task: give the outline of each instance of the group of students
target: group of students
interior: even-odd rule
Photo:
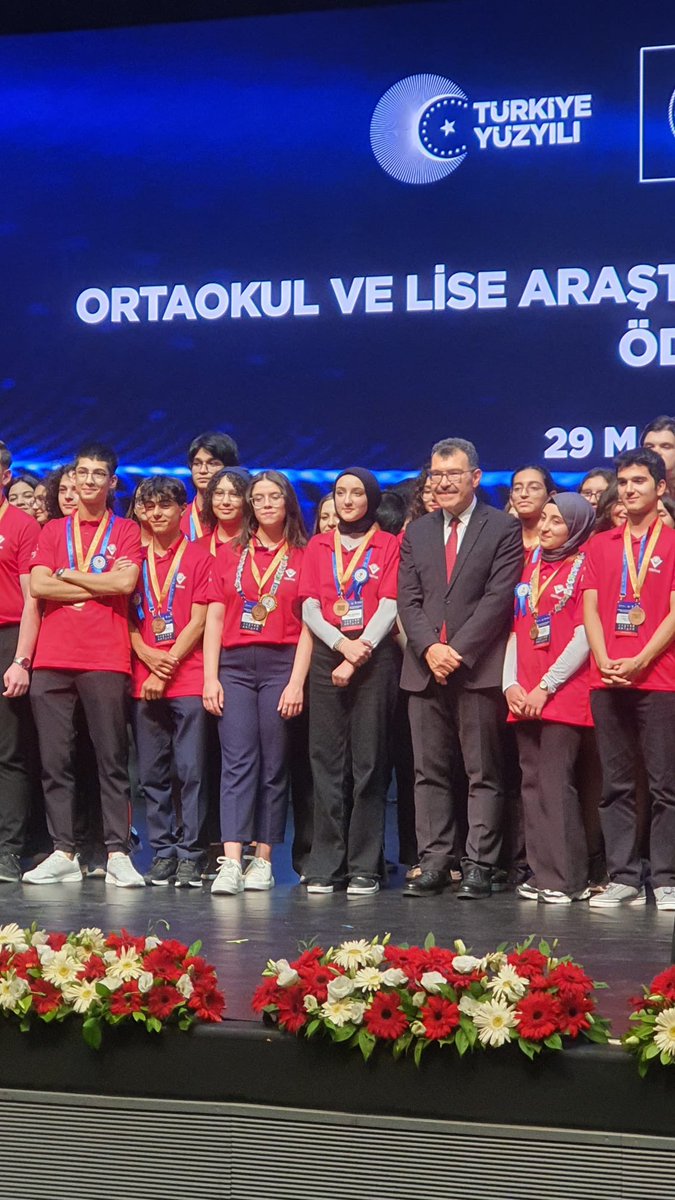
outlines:
[[[153,475],[137,485],[126,518],[115,513],[116,455],[94,441],[81,447],[72,465],[52,474],[29,508],[12,493],[11,454],[0,442],[0,652],[5,669],[0,716],[0,882],[79,883],[87,871],[115,885],[200,887],[211,872],[213,895],[271,889],[273,847],[284,841],[290,795],[294,811],[293,864],[310,894],[374,895],[386,875],[383,845],[387,794],[396,769],[401,860],[408,868],[403,895],[415,898],[438,893],[455,881],[459,899],[479,899],[513,884],[523,899],[604,907],[645,904],[644,809],[650,811],[649,878],[658,908],[675,910],[675,786],[667,767],[675,710],[675,531],[670,494],[675,478],[675,419],[659,418],[644,430],[641,448],[619,455],[615,472],[592,470],[575,493],[558,493],[546,468],[526,465],[513,473],[506,512],[485,504],[478,495],[481,474],[474,445],[458,437],[441,440],[412,488],[382,493],[373,473],[357,466],[344,470],[318,506],[314,535],[308,538],[296,492],[281,471],[246,472],[231,438],[215,432],[198,436],[188,448],[195,498],[175,476]],[[130,727],[154,860],[143,876],[131,861]],[[36,796],[42,798],[51,851],[22,873],[27,836],[39,829]],[[591,890],[589,849],[607,864]],[[207,849],[216,841],[222,851],[210,873]],[[37,732],[41,783],[33,775]]]

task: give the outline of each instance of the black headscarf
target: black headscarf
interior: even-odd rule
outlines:
[[[577,552],[581,546],[588,538],[594,526],[596,515],[592,506],[584,497],[577,493],[554,493],[546,503],[554,503],[558,508],[568,528],[568,538],[563,545],[553,550],[548,551],[542,546],[541,558],[545,562],[556,562],[561,561]]]
[[[356,521],[347,522],[339,518],[338,527],[340,533],[346,536],[359,536],[367,532],[375,521],[375,515],[381,500],[381,490],[376,478],[369,470],[357,467],[351,467],[341,472],[335,482],[333,490],[333,498],[335,502],[335,489],[340,479],[347,475],[356,476],[362,483],[366,493],[368,506],[365,515]]]

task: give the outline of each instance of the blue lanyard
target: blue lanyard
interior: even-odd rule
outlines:
[[[70,569],[74,570],[76,566],[74,549],[73,530],[73,525],[74,519],[71,515],[67,520],[66,532],[67,542],[67,547]],[[105,556],[115,520],[114,514],[111,514],[102,542],[94,558],[100,555]],[[92,570],[92,567],[90,563],[89,573],[101,573]]]
[[[143,568],[142,572],[145,596],[147,601],[149,612],[151,616],[155,616],[156,611],[152,596],[150,585],[147,558],[143,560]],[[166,615],[172,617],[174,596],[178,580],[179,571],[176,571],[170,586],[169,593],[166,602]]]
[[[362,590],[367,580],[366,578],[361,582],[356,581],[355,576],[352,576],[348,589],[344,594],[346,599],[353,595],[355,600],[358,601]],[[335,551],[333,549],[332,556],[332,566],[336,590],[338,597],[342,594],[338,577],[337,566]],[[367,551],[362,564],[356,571],[364,570],[367,572],[373,550],[371,546]]]
[[[624,547],[620,597],[623,598],[627,595],[628,579],[628,563],[625,549]],[[648,534],[650,530],[641,537],[638,559],[637,570],[639,576],[646,548]]]
[[[194,514],[194,506],[195,502],[193,500],[190,510],[190,541],[196,541],[201,536],[197,527]]]

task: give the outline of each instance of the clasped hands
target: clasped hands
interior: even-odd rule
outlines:
[[[168,651],[164,651],[153,647],[146,647],[144,651],[144,663],[151,673],[147,680],[143,683],[141,691],[141,698],[145,700],[160,699],[163,695],[166,687],[180,664],[179,660]]]
[[[338,650],[343,656],[343,660],[333,671],[331,676],[334,687],[346,687],[359,667],[363,666],[371,658],[373,651],[373,646],[367,641],[362,638],[352,640],[345,637],[339,644]]]
[[[603,684],[607,687],[614,687],[619,688],[632,686],[648,665],[640,655],[612,660],[606,659],[598,661],[598,668],[600,672]]]
[[[424,656],[428,666],[436,682],[444,687],[450,675],[459,668],[462,662],[462,656],[455,651],[451,646],[438,642],[428,647]]]

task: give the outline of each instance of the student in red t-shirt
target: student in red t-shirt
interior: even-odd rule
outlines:
[[[179,525],[188,500],[183,482],[160,474],[144,481],[138,493],[153,537],[144,554],[139,583],[131,604],[132,690],[139,782],[146,798],[147,833],[155,857],[145,879],[149,884],[194,887],[202,886],[201,870],[205,855],[205,824],[207,808],[206,731],[208,718],[202,703],[203,675],[202,640],[205,621],[210,560],[198,544],[188,542]],[[182,823],[180,834],[176,833],[172,792],[172,760],[180,786]]]
[[[297,497],[287,478],[277,471],[266,471],[255,476],[249,488],[247,509],[242,537],[222,550],[212,562],[208,612],[204,640],[204,705],[208,712],[218,716],[222,758],[221,801],[221,834],[225,851],[211,892],[233,894],[246,890],[267,890],[274,885],[271,863],[273,845],[284,841],[288,794],[288,719],[298,715],[303,709],[303,690],[311,653],[311,639],[302,626],[298,588],[306,536]],[[255,856],[243,876],[241,868],[242,846],[248,842],[257,842]]]
[[[576,780],[576,769],[586,729],[592,725],[589,696],[588,644],[583,625],[581,582],[585,556],[582,548],[594,526],[594,509],[578,494],[556,494],[544,507],[540,532],[541,553],[537,564],[526,564],[521,582],[516,587],[515,623],[506,650],[503,686],[516,732],[521,770],[527,858],[534,876],[516,888],[522,898],[561,904],[588,899],[588,854]]]
[[[204,498],[201,520],[204,535],[198,543],[215,558],[221,548],[232,542],[242,534],[246,493],[251,480],[250,472],[238,467],[228,467],[211,477]]]
[[[675,778],[672,755],[675,709],[675,532],[663,526],[658,514],[658,500],[666,492],[666,469],[662,458],[651,449],[626,451],[616,459],[618,492],[628,514],[624,526],[597,535],[590,541],[583,582],[585,626],[593,657],[591,668],[591,703],[603,773],[603,793],[600,814],[605,841],[609,884],[589,901],[593,909],[646,903],[636,829],[636,758],[642,752],[651,798],[650,877],[658,909],[675,911]]]
[[[111,449],[96,442],[83,445],[74,462],[79,508],[69,517],[50,521],[41,532],[31,571],[31,593],[43,603],[43,616],[37,646],[30,697],[38,730],[47,820],[55,851],[39,866],[23,875],[24,882],[45,884],[81,881],[82,875],[75,855],[74,794],[75,709],[80,700],[96,755],[99,773],[104,836],[108,853],[106,882],[122,887],[145,886],[128,855],[131,799],[127,768],[128,751],[127,710],[130,664],[128,598],[136,589],[141,559],[139,529],[132,521],[114,516],[107,503],[116,483],[117,457]]]
[[[0,669],[3,673],[3,689],[0,698],[0,882],[18,882],[21,878],[19,858],[23,850],[31,797],[30,759],[35,753],[35,734],[27,695],[30,679],[30,668],[39,626],[39,611],[29,592],[30,566],[39,531],[38,523],[32,516],[9,504],[3,493],[11,480],[12,455],[4,443],[0,441]]]
[[[310,674],[310,755],[315,787],[314,835],[308,877],[308,893],[331,893],[346,880],[348,895],[370,895],[379,890],[383,845],[386,794],[391,774],[391,725],[396,707],[401,654],[391,635],[396,618],[397,575],[399,550],[395,536],[380,531],[374,517],[382,495],[374,474],[362,468],[350,468],[338,476],[333,492],[340,525],[332,532],[314,536],[306,551],[302,575],[303,619],[313,634],[314,644]],[[350,815],[345,810],[344,786],[345,768],[350,762],[353,781],[353,803]]]
[[[181,520],[181,530],[192,541],[196,541],[207,532],[202,523],[202,511],[205,493],[211,478],[225,467],[239,465],[239,455],[237,445],[229,435],[218,432],[208,432],[199,435],[193,439],[188,450],[188,460],[195,489],[195,497],[188,506]]]

